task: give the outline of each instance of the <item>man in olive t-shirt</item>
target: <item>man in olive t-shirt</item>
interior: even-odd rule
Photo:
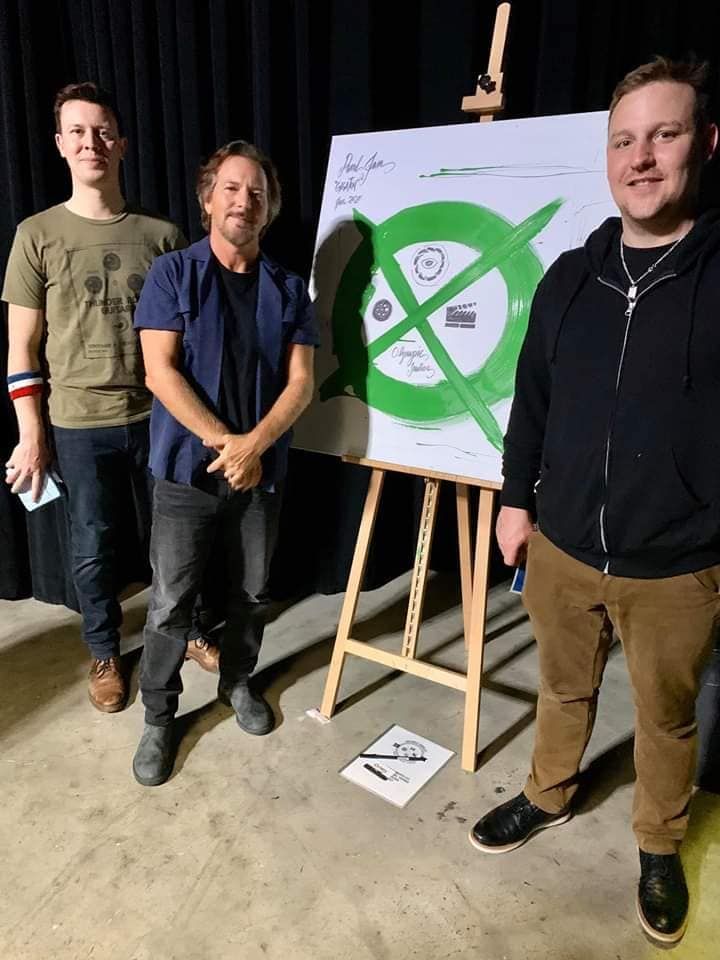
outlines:
[[[50,457],[41,408],[43,393],[48,392],[50,428],[57,462],[68,493],[73,577],[83,618],[83,634],[92,654],[89,682],[90,702],[106,713],[123,709],[128,691],[119,660],[120,607],[117,600],[118,576],[116,565],[117,534],[130,485],[149,517],[147,459],[151,396],[145,387],[142,357],[133,325],[134,308],[147,271],[157,255],[187,246],[181,231],[168,220],[128,207],[120,189],[119,168],[127,143],[120,131],[118,113],[108,94],[90,82],[63,87],[55,100],[56,144],[73,177],[71,199],[27,219],[18,226],[8,264],[2,298],[9,303],[8,387],[15,406],[20,438],[7,463],[7,479],[15,493],[29,483],[34,499],[38,499]],[[41,369],[40,346],[45,343],[46,369]]]
[[[50,375],[49,412],[52,426],[71,429],[124,426],[148,418],[152,399],[144,384],[144,369],[137,335],[133,329],[134,308],[147,271],[156,255],[186,246],[179,230],[166,220],[129,208],[107,219],[92,219],[70,211],[63,203],[31,217],[19,224],[7,267],[2,299],[14,305],[44,311],[46,322],[46,357]]]

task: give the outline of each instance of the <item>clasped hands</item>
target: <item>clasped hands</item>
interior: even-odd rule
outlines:
[[[251,434],[236,434],[226,433],[202,442],[205,447],[215,449],[219,455],[207,468],[207,473],[215,473],[221,471],[233,491],[247,491],[257,486],[262,478],[261,454],[256,441]]]

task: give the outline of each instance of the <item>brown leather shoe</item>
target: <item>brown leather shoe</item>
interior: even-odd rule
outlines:
[[[96,658],[91,661],[88,692],[90,701],[101,712],[112,713],[120,711],[126,706],[128,691],[126,682],[122,673],[120,658],[115,656],[102,660]]]
[[[212,644],[204,636],[200,636],[187,642],[186,660],[190,659],[195,661],[206,671],[215,673],[219,673],[219,666],[220,652],[218,647]]]

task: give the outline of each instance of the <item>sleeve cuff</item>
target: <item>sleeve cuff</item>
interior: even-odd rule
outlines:
[[[292,336],[290,342],[294,344],[319,347],[320,343],[319,337],[314,334],[301,330],[297,330]]]
[[[536,499],[533,484],[521,479],[517,479],[505,478],[500,495],[500,502],[501,506],[505,506],[528,510],[534,515],[536,511]]]
[[[182,317],[168,317],[161,319],[138,317],[136,312],[133,324],[135,331],[147,329],[179,333],[184,331],[184,321]]]

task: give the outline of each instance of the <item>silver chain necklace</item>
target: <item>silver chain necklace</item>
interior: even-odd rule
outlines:
[[[625,261],[622,237],[620,235],[620,256],[622,265],[630,284],[627,295],[630,312],[634,307],[638,292],[638,286],[643,279],[652,273],[663,260],[673,252],[680,242],[684,239],[687,234],[679,238],[636,280],[632,277]]]

